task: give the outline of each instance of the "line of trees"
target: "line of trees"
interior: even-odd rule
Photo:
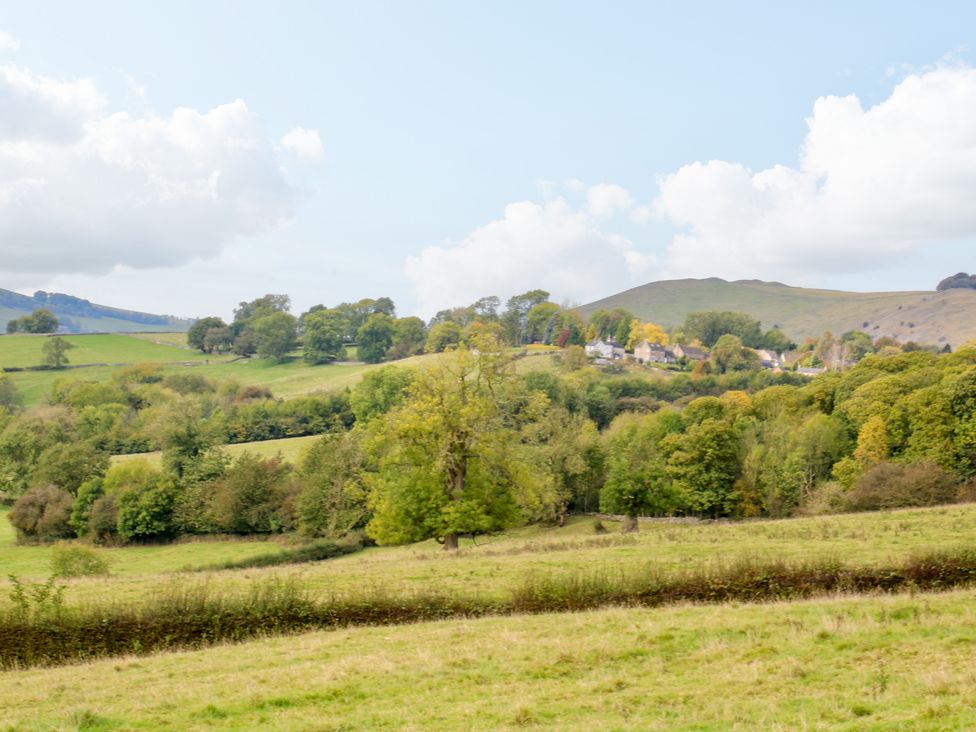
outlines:
[[[24,537],[89,536],[98,541],[141,541],[191,533],[265,533],[296,531],[308,537],[334,537],[360,530],[384,545],[436,538],[452,549],[460,536],[490,533],[529,522],[558,523],[568,512],[600,510],[629,517],[624,528],[636,529],[638,516],[750,517],[926,505],[976,497],[976,344],[949,355],[924,351],[868,356],[851,369],[805,381],[792,373],[744,372],[658,379],[607,375],[590,368],[518,374],[497,335],[488,331],[426,369],[390,366],[372,371],[348,394],[331,396],[332,402],[281,402],[231,386],[206,387],[192,374],[179,375],[181,381],[127,378],[110,384],[62,385],[54,407],[15,415],[4,409],[0,445],[0,481],[15,505],[10,517]],[[259,427],[320,431],[325,435],[296,465],[246,454],[231,462],[220,448],[233,426],[252,436]],[[104,437],[149,418],[164,459],[159,469],[136,460],[109,467]]]

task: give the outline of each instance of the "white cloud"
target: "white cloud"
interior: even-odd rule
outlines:
[[[976,70],[955,65],[906,76],[886,100],[865,110],[856,96],[820,98],[816,101],[796,167],[776,166],[756,173],[739,164],[720,161],[690,164],[658,180],[660,191],[654,211],[679,229],[668,250],[669,274],[697,275],[801,277],[808,274],[861,271],[879,268],[893,259],[932,244],[976,237],[976,115]]]
[[[626,211],[632,208],[634,204],[633,198],[626,188],[616,184],[601,183],[588,188],[586,195],[588,212],[597,217],[609,217],[620,211]]]
[[[307,130],[301,127],[296,127],[281,138],[281,147],[290,152],[300,159],[311,161],[323,161],[325,156],[324,150],[318,130]]]
[[[107,102],[91,80],[64,81],[41,76],[24,69],[0,66],[0,270],[10,273],[101,273],[120,266],[140,268],[180,265],[194,259],[212,257],[236,237],[269,232],[290,216],[296,195],[283,175],[278,153],[261,120],[240,99],[204,112],[180,107],[167,116],[107,112]]]
[[[0,69],[0,144],[29,140],[37,141],[68,142],[81,137],[85,124],[99,116],[106,106],[106,101],[91,79],[63,81],[34,74],[30,70],[11,65],[2,65]]]
[[[405,271],[414,289],[420,311],[427,316],[442,308],[466,304],[482,296],[494,294],[505,297],[534,288],[548,289],[557,301],[565,299],[590,301],[642,281],[654,260],[652,256],[638,252],[627,238],[600,229],[598,220],[587,211],[574,211],[564,199],[558,198],[540,205],[529,201],[506,205],[503,218],[476,229],[456,244],[428,247],[418,256],[407,258]]]
[[[0,51],[18,51],[21,46],[20,40],[9,33],[2,30],[0,30]]]

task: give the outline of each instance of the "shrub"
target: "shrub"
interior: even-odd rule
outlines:
[[[106,474],[103,482],[105,495],[113,498],[113,506],[117,519],[114,529],[124,541],[166,538],[173,533],[173,511],[177,490],[170,478],[144,460],[132,460],[112,467]],[[92,507],[92,522],[94,521],[95,507],[99,506],[99,529],[108,529],[108,515],[101,514],[104,507],[98,505],[100,498]]]
[[[104,493],[103,483],[101,479],[94,479],[81,484],[74,500],[69,522],[77,536],[84,536],[89,530],[89,523],[93,505]]]
[[[33,487],[15,502],[9,514],[9,519],[21,537],[44,541],[48,541],[72,537],[73,533],[69,521],[74,500],[69,493],[53,485]]]
[[[103,495],[95,500],[90,511],[88,525],[88,535],[98,542],[104,542],[112,540],[117,534],[118,514],[114,497]]]
[[[860,511],[888,509],[892,508],[935,505],[956,502],[958,492],[958,483],[956,479],[933,463],[925,462],[906,464],[883,462],[871,467],[857,480],[845,501],[847,510]]]
[[[246,452],[239,457],[222,478],[211,484],[211,494],[209,502],[208,517],[218,530],[235,533],[266,533],[281,530],[281,521],[279,515],[289,468],[279,457],[264,459]]]
[[[97,576],[109,574],[108,562],[96,551],[85,547],[77,546],[54,546],[51,562],[52,577],[68,577]]]

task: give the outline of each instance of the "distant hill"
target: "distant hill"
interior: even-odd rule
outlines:
[[[63,294],[38,291],[31,297],[0,288],[0,333],[4,332],[8,321],[28,314],[37,308],[46,308],[55,313],[59,320],[63,331],[74,333],[105,332],[186,332],[192,324],[193,320],[127,310],[94,304],[87,300]]]
[[[586,316],[601,308],[624,307],[639,317],[670,327],[681,324],[689,312],[705,310],[724,310],[745,312],[762,322],[764,330],[777,325],[794,340],[817,336],[827,329],[838,335],[849,330],[863,330],[873,337],[893,336],[903,341],[912,340],[922,343],[958,345],[976,337],[976,289],[951,289],[943,291],[878,292],[868,293],[799,288],[778,283],[755,280],[727,281],[717,278],[652,282],[582,306],[577,309]]]

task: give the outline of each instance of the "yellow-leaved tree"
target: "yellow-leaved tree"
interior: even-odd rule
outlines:
[[[652,322],[641,322],[635,319],[632,324],[626,346],[628,350],[632,350],[644,341],[654,344],[668,345],[668,336],[662,327]]]

